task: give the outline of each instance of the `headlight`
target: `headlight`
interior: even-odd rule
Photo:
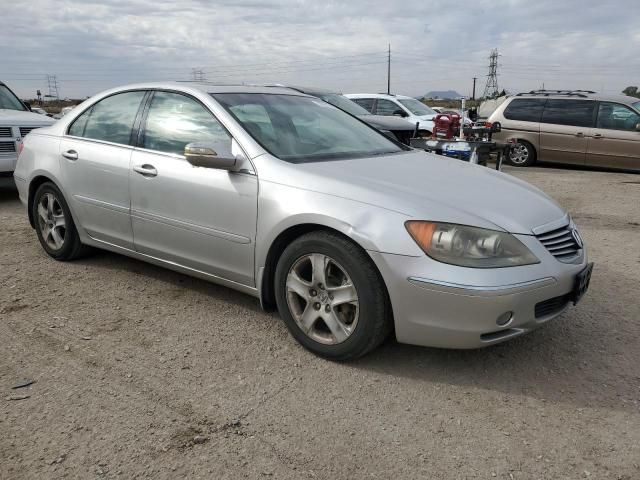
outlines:
[[[538,259],[527,247],[511,234],[487,229],[446,223],[438,223],[423,221],[409,221],[404,224],[411,236],[427,255],[438,261],[459,266],[477,268],[495,268],[526,265],[540,263]]]

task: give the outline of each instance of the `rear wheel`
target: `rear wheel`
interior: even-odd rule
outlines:
[[[384,285],[371,259],[357,246],[347,239],[330,232],[312,232],[297,239],[286,248],[279,260],[275,276],[277,305],[280,314],[294,338],[306,348],[321,356],[336,360],[348,360],[364,355],[382,343],[391,330],[390,310]]]
[[[32,213],[38,238],[42,246],[49,256],[57,260],[71,260],[78,257],[84,253],[86,248],[82,244],[65,199],[57,186],[50,182],[45,182],[36,191],[32,205]]]
[[[522,140],[518,140],[516,144],[511,147],[509,154],[509,161],[512,165],[521,167],[530,166],[534,164],[536,159],[536,153],[534,148],[531,144],[527,142]]]

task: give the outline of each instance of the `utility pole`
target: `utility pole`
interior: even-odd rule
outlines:
[[[477,77],[473,77],[473,83],[472,98],[470,99],[475,100],[476,90],[476,83]]]
[[[390,71],[391,59],[391,55],[390,42],[388,45],[388,60],[387,79],[387,94],[390,94]]]
[[[48,90],[48,97],[50,98],[54,98],[59,101],[59,95],[57,77],[56,75],[46,75]]]
[[[489,73],[487,76],[487,80],[483,94],[483,98],[493,98],[497,97],[499,92],[497,79],[498,75],[497,71],[498,65],[498,59],[499,55],[497,49],[492,49],[489,59],[490,60],[489,67]]]

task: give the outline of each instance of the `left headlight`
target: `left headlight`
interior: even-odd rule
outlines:
[[[407,221],[405,225],[407,230],[414,240],[428,256],[438,261],[459,266],[477,268],[496,268],[534,264],[541,262],[525,245],[512,235],[508,233],[468,226],[453,224],[422,221]]]

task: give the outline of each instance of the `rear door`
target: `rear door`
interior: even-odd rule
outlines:
[[[585,165],[588,139],[589,134],[594,124],[596,102],[592,100],[570,99],[548,99],[543,112],[540,127],[540,152],[539,159],[543,161]]]
[[[612,102],[599,102],[596,124],[590,135],[586,160],[587,165],[627,169],[640,170],[640,131],[637,130],[637,126],[640,122],[640,115],[627,106]]]
[[[79,116],[70,126],[60,144],[61,170],[67,196],[67,201],[71,203],[79,224],[92,238],[130,249],[134,248],[130,214],[129,175],[129,164],[133,148],[131,144],[135,125],[146,91],[137,90],[115,94],[102,99]]]
[[[374,99],[372,98],[351,98],[352,102],[353,101],[365,109],[370,113],[374,113]]]

